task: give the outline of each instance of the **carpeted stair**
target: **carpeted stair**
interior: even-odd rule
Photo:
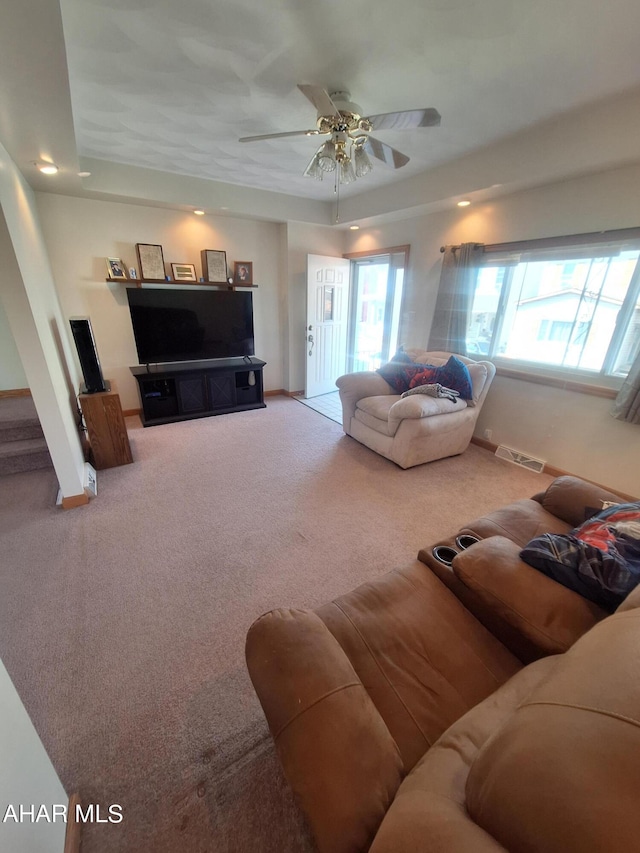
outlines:
[[[50,456],[33,401],[30,397],[1,397],[0,402],[0,475],[4,475],[52,467]]]

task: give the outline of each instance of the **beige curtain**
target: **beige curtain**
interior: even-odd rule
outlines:
[[[616,418],[631,423],[640,424],[640,352],[639,352],[618,394],[612,410],[612,415]]]
[[[472,308],[477,269],[484,250],[483,244],[467,243],[459,246],[446,246],[444,251],[438,295],[428,345],[429,350],[452,352],[466,355],[466,337]]]

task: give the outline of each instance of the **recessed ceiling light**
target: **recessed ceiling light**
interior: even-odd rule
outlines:
[[[192,212],[196,215],[201,216],[205,215],[205,211],[200,209],[196,209]]]
[[[351,231],[356,231],[360,229],[360,226],[356,225],[353,225],[349,227]]]
[[[457,206],[461,207],[465,207],[470,205],[471,203],[471,201],[467,200],[462,200],[457,203]]]
[[[77,173],[79,177],[83,178],[88,177],[92,174],[91,173],[90,171],[81,171]]]
[[[51,175],[55,174],[59,171],[58,167],[54,164],[49,162],[43,162],[41,163],[36,163],[38,170],[42,173],[47,175]]]

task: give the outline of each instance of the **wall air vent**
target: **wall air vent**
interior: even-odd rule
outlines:
[[[523,467],[540,474],[544,470],[545,462],[541,460],[532,457],[526,454],[503,445],[499,445],[495,452],[495,456]]]

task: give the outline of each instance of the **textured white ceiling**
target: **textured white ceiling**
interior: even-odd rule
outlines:
[[[395,172],[374,160],[374,173],[341,191],[347,196],[413,176],[564,111],[640,85],[637,38],[640,27],[640,4],[635,0],[552,0],[348,0],[160,0],[61,0],[78,155],[325,200],[331,195],[331,185],[301,176],[319,141],[307,137],[240,144],[239,136],[314,128],[316,111],[295,86],[299,83],[315,83],[330,90],[347,89],[366,114],[433,106],[442,113],[442,127],[402,131],[379,131],[378,137],[409,155],[412,162]]]

